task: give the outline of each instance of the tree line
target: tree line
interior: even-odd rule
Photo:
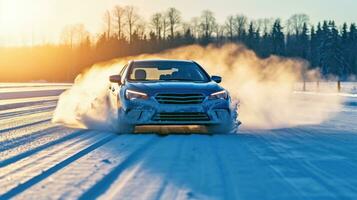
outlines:
[[[258,56],[265,58],[271,55],[300,58],[309,60],[311,69],[319,68],[323,76],[335,75],[342,81],[357,73],[357,32],[355,23],[349,24],[345,23],[340,27],[332,20],[323,21],[313,25],[306,14],[295,14],[285,21],[270,18],[251,20],[246,16],[240,14],[228,16],[223,24],[218,23],[213,12],[205,9],[200,15],[188,21],[183,20],[181,12],[175,8],[169,8],[162,12],[155,13],[148,19],[143,18],[136,7],[117,5],[103,14],[103,22],[104,30],[95,37],[91,36],[82,24],[69,25],[63,29],[60,45],[48,45],[40,47],[31,47],[30,54],[49,54],[53,53],[52,57],[56,57],[53,64],[49,63],[41,63],[42,69],[59,67],[56,72],[63,70],[67,73],[57,74],[51,74],[50,80],[72,80],[75,75],[92,64],[114,58],[145,53],[154,53],[184,45],[195,44],[206,45],[211,44],[219,46],[228,43],[236,43],[243,44],[255,51]],[[37,62],[42,62],[40,56]]]

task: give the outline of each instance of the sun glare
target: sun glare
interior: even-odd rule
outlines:
[[[31,2],[30,1],[14,0],[1,0],[1,8],[0,17],[2,28],[2,30],[9,31],[21,31],[18,29],[22,29],[22,27],[27,26],[32,20],[33,19]]]
[[[4,37],[5,35],[6,43],[9,44],[16,43],[16,41],[10,41],[15,38],[31,37],[35,30],[41,24],[40,22],[47,19],[48,9],[46,5],[49,5],[45,1],[17,0],[0,0],[0,29]]]

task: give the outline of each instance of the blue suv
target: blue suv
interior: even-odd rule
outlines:
[[[134,132],[135,126],[146,125],[203,125],[207,127],[208,132],[213,134],[217,133],[230,132],[235,130],[237,114],[232,105],[231,99],[227,91],[218,84],[221,82],[221,77],[217,76],[210,77],[206,71],[197,63],[193,61],[179,60],[136,60],[128,62],[121,71],[119,75],[110,76],[110,104],[117,112],[118,119],[117,126],[119,132],[124,133],[129,133]]]

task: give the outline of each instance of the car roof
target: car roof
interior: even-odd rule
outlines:
[[[154,62],[179,62],[194,63],[192,60],[186,60],[170,59],[145,59],[147,60],[143,59],[145,60],[133,60],[130,62],[139,63]]]

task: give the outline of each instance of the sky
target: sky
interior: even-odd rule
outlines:
[[[310,16],[311,22],[315,23],[324,19],[334,19],[339,24],[346,22],[357,22],[357,0],[0,0],[0,46],[9,46],[28,45],[42,43],[54,43],[58,42],[60,33],[65,25],[82,23],[93,35],[103,30],[103,17],[104,13],[107,9],[111,10],[114,5],[133,5],[139,10],[139,14],[148,19],[155,12],[165,11],[168,7],[174,7],[180,10],[185,21],[201,14],[202,10],[208,9],[214,12],[218,22],[223,23],[227,16],[233,14],[243,14],[251,19],[266,18],[277,18],[286,19],[296,13],[304,13]]]

